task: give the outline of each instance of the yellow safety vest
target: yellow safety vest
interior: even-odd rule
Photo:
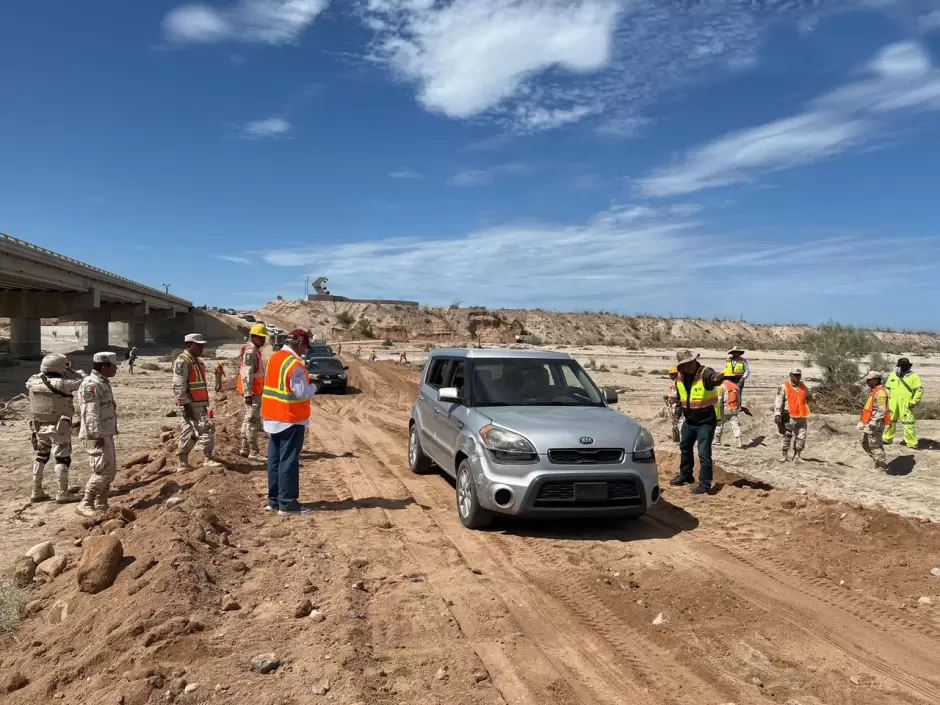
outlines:
[[[700,367],[696,373],[691,389],[686,389],[681,373],[676,382],[676,388],[679,395],[679,403],[682,408],[690,410],[700,410],[712,407],[715,412],[716,419],[721,420],[721,412],[719,403],[719,391],[717,387],[711,390],[707,390],[702,379],[704,368]]]
[[[727,360],[727,361],[723,371],[724,376],[743,376],[745,370],[745,366],[743,360],[739,360],[733,363],[731,359]]]

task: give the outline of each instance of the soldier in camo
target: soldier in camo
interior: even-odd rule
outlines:
[[[93,517],[97,511],[107,511],[111,484],[117,472],[116,452],[114,438],[118,433],[116,407],[110,381],[118,371],[116,354],[100,351],[93,356],[93,372],[81,381],[80,398],[81,438],[84,442],[89,458],[92,473],[86,485],[83,498],[76,508],[76,513],[85,517]]]
[[[41,362],[39,374],[31,376],[26,383],[30,405],[30,427],[32,434],[31,441],[36,454],[32,472],[33,484],[30,501],[37,502],[49,500],[49,496],[43,489],[43,471],[50,458],[54,456],[57,484],[56,503],[78,502],[79,496],[69,490],[69,470],[71,462],[72,442],[71,438],[74,413],[73,395],[81,385],[80,373],[71,371],[68,359],[62,354],[54,353],[45,356]]]
[[[181,411],[181,425],[178,446],[178,470],[185,471],[193,469],[189,462],[190,452],[196,447],[203,451],[205,458],[204,466],[211,467],[222,466],[212,456],[214,448],[214,427],[208,413],[208,392],[205,366],[201,359],[207,340],[200,334],[190,334],[185,337],[185,350],[174,362],[173,391],[176,402]]]
[[[262,431],[262,422],[260,414],[261,401],[264,387],[265,366],[261,351],[265,343],[268,332],[264,324],[257,323],[250,330],[250,341],[243,347],[240,363],[239,375],[236,386],[238,392],[242,395],[245,405],[241,434],[241,444],[239,455],[252,459],[257,459],[262,457],[259,445],[259,438]]]
[[[886,454],[884,450],[883,433],[886,423],[890,423],[889,398],[889,393],[887,389],[882,383],[882,374],[875,371],[870,371],[865,378],[866,383],[870,390],[861,414],[860,420],[857,426],[863,433],[861,444],[866,453],[872,458],[874,470],[885,470],[887,466]]]
[[[676,380],[678,377],[678,368],[672,367],[669,371],[670,382],[663,397],[671,427],[671,437],[673,441],[678,443],[680,436],[680,421],[682,414],[676,387]]]

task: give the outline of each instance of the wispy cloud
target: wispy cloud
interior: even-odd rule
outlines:
[[[292,129],[292,125],[282,117],[275,116],[265,119],[249,122],[243,126],[240,131],[243,137],[251,139],[267,139],[283,137],[289,134]]]
[[[389,175],[391,178],[405,180],[411,180],[422,179],[423,175],[416,171],[408,168],[404,168],[390,173]]]
[[[526,171],[525,165],[518,163],[509,163],[477,169],[463,169],[454,174],[448,181],[449,184],[462,187],[488,185],[492,183],[498,176],[510,174],[520,174]]]
[[[211,256],[216,259],[233,263],[246,265],[251,264],[251,260],[249,258],[242,256],[224,255],[215,254]]]
[[[165,36],[172,41],[184,43],[215,43],[225,41],[233,41],[278,44],[294,42],[327,6],[329,0],[239,0],[227,7],[217,8],[202,4],[188,4],[173,9],[164,17],[163,26]]]
[[[642,194],[655,197],[682,195],[705,189],[749,181],[760,174],[809,163],[869,142],[889,117],[916,110],[940,110],[940,71],[933,67],[929,55],[919,43],[909,41],[888,45],[863,68],[863,77],[810,102],[803,111],[793,116],[755,127],[734,132],[689,152],[675,164],[660,169],[637,183]]]
[[[883,265],[882,249],[890,247],[900,258],[940,246],[940,239],[886,238],[880,240],[869,235],[821,236],[817,233],[779,239],[769,244],[754,243],[745,251],[730,252],[713,244],[737,237],[736,233],[715,232],[692,218],[699,208],[694,203],[669,206],[615,206],[579,224],[515,223],[481,229],[456,238],[403,238],[268,251],[260,257],[275,266],[311,266],[328,259],[333,283],[355,285],[358,295],[404,297],[443,303],[458,297],[474,303],[514,306],[546,305],[582,308],[587,305],[632,308],[665,291],[669,297],[658,299],[664,313],[711,315],[749,315],[763,302],[779,299],[779,291],[805,292],[805,300],[787,301],[786,305],[813,304],[821,291],[857,297],[857,272]],[[473,252],[474,267],[453,269],[445,280],[435,275],[440,262],[450,260],[455,252]],[[730,268],[736,272],[735,283],[749,296],[728,298],[726,287],[701,287],[701,281],[723,281]],[[940,274],[940,262],[921,262],[930,272],[917,275],[929,279]],[[885,276],[891,282],[900,283],[908,276],[902,270]],[[751,295],[751,289],[762,292],[759,298]],[[832,261],[840,261],[840,267],[832,269]]]

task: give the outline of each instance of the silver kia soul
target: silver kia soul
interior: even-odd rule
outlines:
[[[579,364],[568,354],[526,350],[484,349],[437,349],[432,352],[424,368],[417,400],[412,409],[409,430],[409,463],[413,473],[427,472],[434,463],[456,479],[457,510],[463,525],[474,530],[488,526],[494,513],[527,516],[640,516],[661,497],[653,443],[650,433],[631,418],[608,406],[617,401],[616,391],[601,392]]]

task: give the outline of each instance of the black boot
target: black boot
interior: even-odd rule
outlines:
[[[701,483],[695,487],[691,489],[691,494],[701,495],[705,495],[710,494],[711,490],[711,486]]]
[[[681,486],[694,483],[694,477],[690,476],[684,475],[680,473],[670,480],[670,486]]]

